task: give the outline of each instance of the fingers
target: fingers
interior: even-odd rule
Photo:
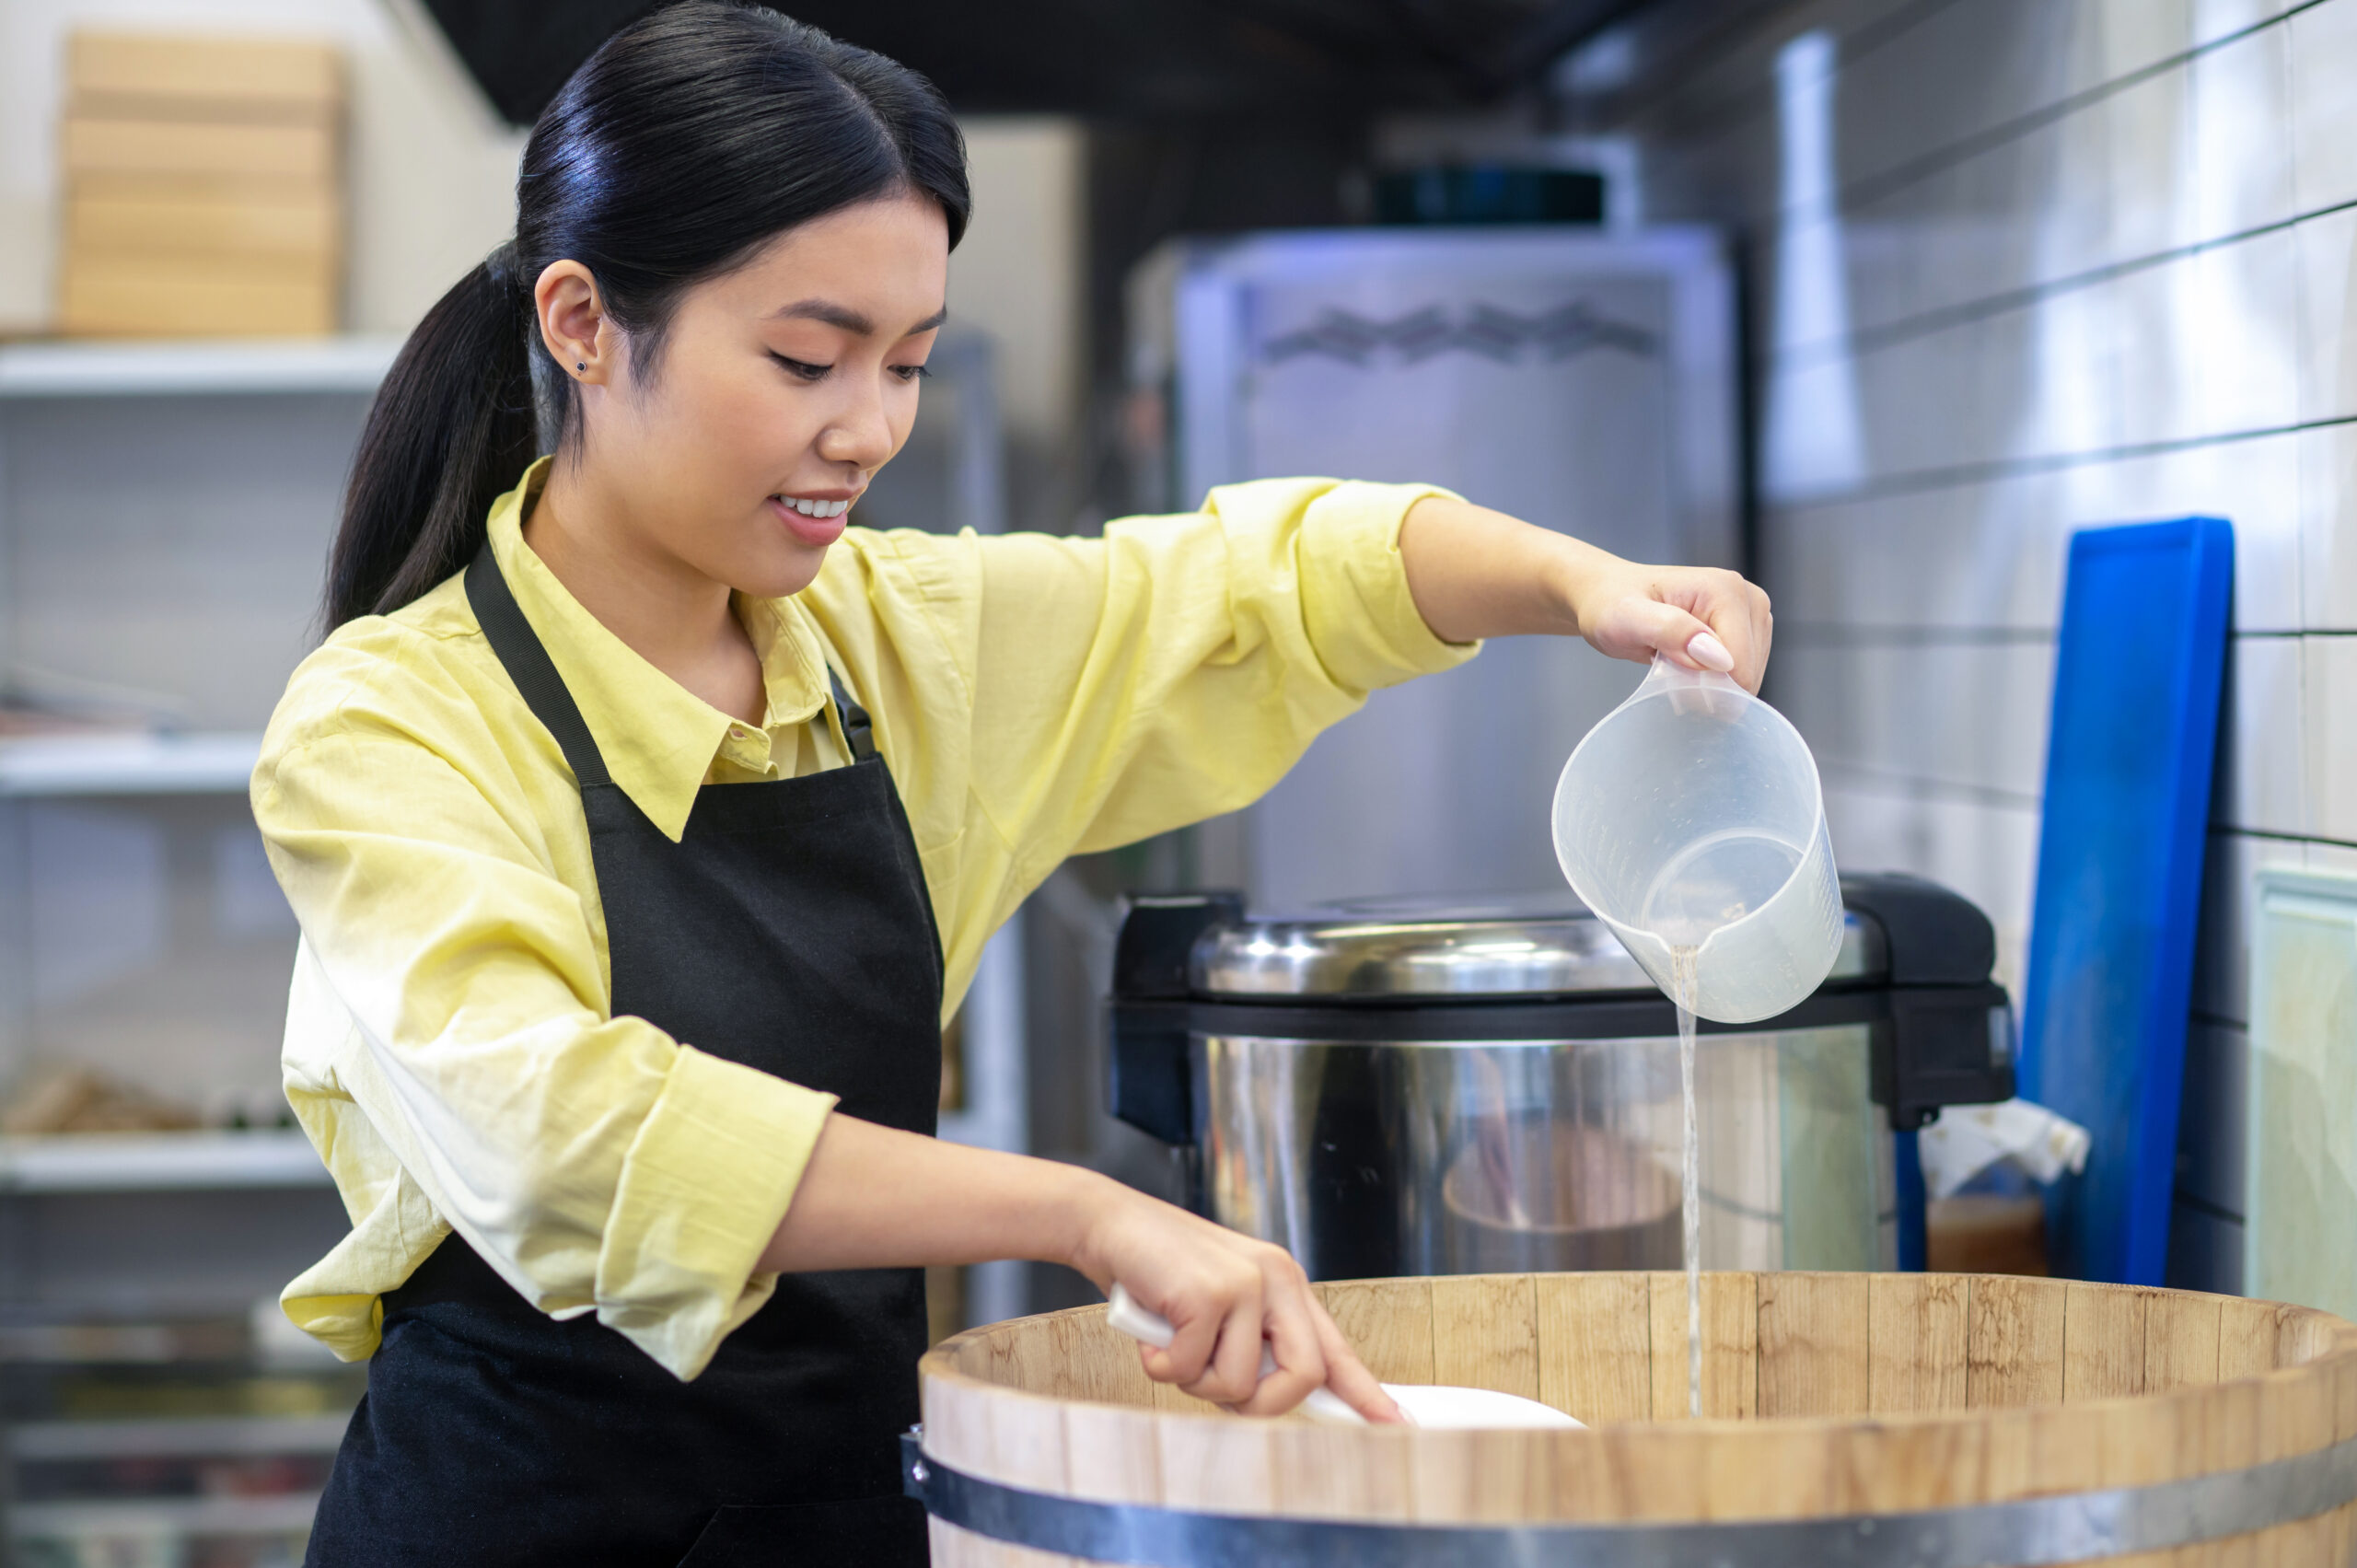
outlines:
[[[1413,1424],[1360,1360],[1320,1304],[1310,1297],[1327,1373],[1326,1385],[1347,1404],[1375,1424]]]
[[[1648,660],[1657,653],[1689,670],[1725,668],[1730,665],[1712,661],[1711,653],[1724,656],[1730,651],[1718,645],[1712,624],[1677,603],[1656,598],[1632,599],[1623,608],[1620,629],[1634,645],[1620,656]]]
[[[1170,1327],[1164,1348],[1141,1347],[1141,1361],[1149,1377],[1219,1403],[1249,1399],[1258,1382],[1264,1297],[1263,1273],[1256,1253],[1284,1254],[1155,1200],[1139,1197],[1129,1205],[1102,1260],[1102,1273],[1122,1283],[1144,1310],[1160,1316]]]
[[[1329,1364],[1325,1387],[1373,1424],[1414,1424],[1354,1354],[1342,1362]]]
[[[1204,1313],[1204,1318],[1217,1322],[1217,1341],[1207,1365],[1196,1377],[1179,1379],[1181,1391],[1213,1403],[1238,1407],[1252,1399],[1260,1383],[1263,1344],[1262,1296],[1257,1280],[1230,1298],[1224,1314]]]
[[[1355,1354],[1291,1257],[1279,1254],[1270,1266],[1269,1309],[1266,1330],[1275,1367],[1263,1375],[1252,1397],[1232,1406],[1241,1414],[1271,1417],[1290,1411],[1320,1388],[1328,1388],[1373,1423],[1407,1424],[1407,1418]]]
[[[1767,593],[1754,585],[1747,584],[1754,634],[1753,652],[1755,662],[1751,669],[1751,690],[1756,692],[1763,679],[1772,641],[1773,616],[1771,603]]]
[[[1763,679],[1772,632],[1772,618],[1766,592],[1734,573],[1713,572],[1707,603],[1695,607],[1731,656],[1727,671],[1744,689],[1757,694]]]
[[[1204,1307],[1196,1307],[1180,1298],[1162,1302],[1156,1309],[1174,1326],[1171,1342],[1164,1349],[1142,1346],[1146,1371],[1153,1379],[1188,1388],[1203,1378],[1213,1364],[1223,1331],[1223,1314]]]
[[[1327,1388],[1372,1423],[1400,1423],[1406,1418],[1353,1352],[1311,1287],[1299,1265],[1282,1249],[1245,1238],[1190,1217],[1178,1231],[1186,1239],[1211,1244],[1201,1250],[1181,1247],[1184,1262],[1154,1291],[1151,1263],[1177,1261],[1163,1249],[1148,1249],[1132,1266],[1116,1266],[1143,1307],[1166,1317],[1173,1330],[1167,1348],[1140,1347],[1141,1362],[1151,1379],[1175,1385],[1189,1395],[1251,1415],[1269,1416],[1290,1411],[1320,1388]]]
[[[1619,562],[1585,579],[1574,607],[1578,631],[1600,651],[1613,657],[1648,663],[1658,655],[1688,671],[1722,671],[1756,694],[1764,674],[1772,626],[1767,594],[1735,572],[1721,569],[1638,565]]]
[[[1266,1328],[1268,1342],[1277,1365],[1261,1378],[1251,1396],[1233,1405],[1239,1414],[1273,1415],[1291,1410],[1328,1381],[1328,1363],[1308,1312],[1316,1305],[1304,1284],[1296,1290],[1272,1290]]]
[[[1703,667],[1723,673],[1730,671],[1736,667],[1736,660],[1724,643],[1713,633],[1707,630],[1697,633],[1687,643],[1685,650],[1688,657]]]
[[[1684,620],[1665,616],[1656,621],[1662,639],[1653,645],[1686,668],[1720,670],[1756,695],[1763,679],[1773,621],[1766,593],[1734,572],[1713,569],[1675,571],[1661,587],[1662,608],[1683,610]]]

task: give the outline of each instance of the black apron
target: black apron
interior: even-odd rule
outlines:
[[[773,1297],[726,1339],[703,1374],[685,1384],[591,1315],[559,1322],[528,1305],[454,1232],[383,1304],[382,1341],[322,1498],[306,1561],[321,1568],[594,1568],[798,1564],[916,1568],[927,1560],[923,1507],[900,1495],[897,1436],[919,1418],[914,1365],[927,1344],[922,1271],[910,1269],[781,1275]],[[556,739],[579,783],[608,932],[614,1016],[636,1015],[699,1049],[838,1096],[845,1114],[929,1135],[936,1128],[943,965],[929,899],[907,818],[863,712],[833,687],[853,763],[806,777],[701,788],[680,842],[671,843],[610,778],[588,728],[485,547],[466,574],[466,590],[488,640],[532,711]]]

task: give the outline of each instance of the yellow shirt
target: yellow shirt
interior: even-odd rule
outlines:
[[[833,1098],[703,1052],[636,1017],[610,1016],[607,939],[579,795],[559,750],[506,677],[455,576],[400,611],[343,625],[296,669],[266,734],[251,797],[274,869],[302,926],[282,1058],[286,1094],[344,1198],[353,1232],[284,1292],[288,1317],[349,1360],[376,1349],[380,1303],[454,1227],[521,1295],[556,1318],[594,1313],[679,1376],[691,1378],[773,1286],[753,1265],[784,1214]],[[1432,634],[1412,605],[1395,543],[1402,516],[1430,488],[1295,479],[1215,490],[1201,513],[1117,521],[1098,540],[849,529],[802,595],[737,607],[761,656],[769,711],[758,729],[713,709],[645,662],[578,604],[522,540],[519,519],[547,472],[544,459],[490,513],[491,548],[622,789],[674,841],[702,784],[803,774],[844,760],[821,711],[831,660],[869,713],[910,817],[946,952],[946,1007],[963,995],[987,937],[1065,855],[1116,846],[1248,804],[1370,691],[1471,656]]]

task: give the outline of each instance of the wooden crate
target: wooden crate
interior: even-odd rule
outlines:
[[[342,173],[343,68],[334,48],[307,41],[78,32],[68,44],[68,99],[59,140],[64,196],[57,324],[72,335],[314,335],[335,331],[343,285],[344,201]]]

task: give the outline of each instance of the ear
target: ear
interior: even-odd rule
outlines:
[[[586,267],[575,261],[562,259],[544,267],[534,286],[535,315],[542,340],[562,372],[582,385],[610,383],[618,370],[619,332],[604,308],[596,280]]]

